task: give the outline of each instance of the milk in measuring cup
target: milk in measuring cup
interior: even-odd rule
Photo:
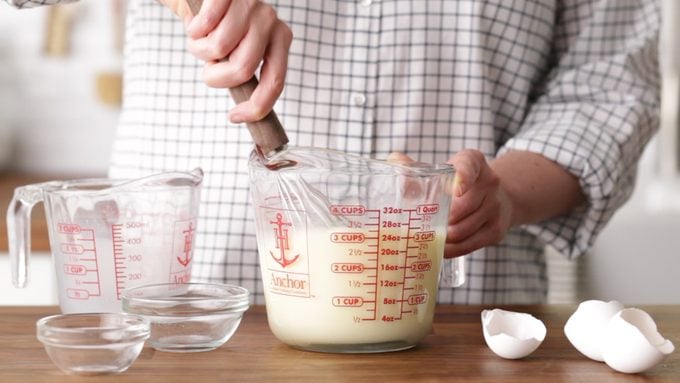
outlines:
[[[382,228],[377,231],[365,228],[338,227],[325,229],[286,226],[286,213],[273,210],[269,213],[272,231],[258,235],[263,279],[270,329],[282,342],[298,348],[321,351],[355,352],[390,351],[412,347],[430,332],[432,322],[445,236],[444,231],[397,228]]]
[[[443,253],[451,195],[449,191],[455,170],[449,165],[416,163],[405,165],[370,159],[325,149],[291,147],[264,161],[254,154],[249,162],[251,194],[255,213],[256,231],[269,325],[274,334],[286,344],[302,349],[327,352],[377,352],[403,350],[414,346],[430,332]],[[461,275],[458,267],[454,274]]]

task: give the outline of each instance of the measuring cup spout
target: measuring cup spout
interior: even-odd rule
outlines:
[[[7,215],[8,243],[11,267],[12,279],[13,285],[19,288],[23,288],[28,284],[29,278],[30,257],[31,245],[30,230],[31,226],[30,222],[32,209],[35,204],[43,201],[43,186],[46,184],[37,184],[21,187],[16,189],[7,211]]]
[[[189,172],[172,171],[154,174],[140,178],[119,183],[114,185],[113,188],[118,189],[125,189],[141,187],[162,186],[185,186],[192,187],[199,186],[202,182],[204,175],[202,168],[196,168]]]

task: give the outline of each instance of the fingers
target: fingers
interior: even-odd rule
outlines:
[[[187,44],[187,48],[193,55],[202,60],[208,62],[221,60],[230,55],[240,42],[249,33],[249,25],[247,17],[243,13],[248,11],[234,4],[228,13],[222,15],[219,23],[209,30],[209,34],[190,39]]]
[[[457,224],[482,207],[487,197],[488,190],[483,187],[485,186],[476,184],[462,196],[453,198],[450,209],[449,220],[449,224]]]
[[[234,61],[233,57],[235,48],[245,46],[250,51],[257,51],[258,55],[249,59],[258,63],[262,60],[264,50],[269,42],[273,26],[277,19],[273,9],[261,3],[256,3],[250,8],[246,1],[235,1],[225,12],[221,14],[217,24],[204,35],[189,40],[187,47],[190,52],[203,61],[218,61],[229,57],[229,61]],[[203,5],[202,9],[207,9],[207,5]],[[193,26],[195,19],[189,26]],[[258,46],[250,46],[254,43]]]
[[[209,32],[213,31],[223,18],[231,4],[231,0],[204,0],[199,13],[193,17],[187,26],[186,31],[190,38],[195,39],[206,37]]]
[[[449,224],[447,228],[447,242],[457,243],[462,242],[481,230],[481,228],[497,217],[500,210],[499,202],[489,197],[487,202],[483,204],[476,210],[466,217],[453,224]]]
[[[222,0],[206,0],[199,14],[188,25],[187,32],[191,38],[187,48],[198,58],[206,61],[203,73],[203,80],[209,86],[217,88],[234,88],[250,80],[262,62],[260,81],[249,100],[238,105],[230,112],[229,119],[235,123],[258,121],[267,115],[283,90],[287,68],[289,50],[292,40],[292,32],[288,26],[278,19],[274,8],[262,2],[255,0],[226,1]]]
[[[209,62],[204,69],[204,82],[212,87],[221,88],[229,88],[237,86],[245,82],[250,79],[262,60],[269,43],[269,38],[261,29],[251,28],[240,42],[237,48],[229,52],[229,59],[227,60]]]
[[[287,68],[288,58],[288,50],[291,44],[293,36],[289,28],[280,23],[274,33],[271,41],[264,55],[264,62],[260,72],[260,80],[259,84],[254,91],[249,101],[238,105],[229,113],[229,118],[232,123],[238,123],[248,121],[256,121],[265,117],[268,112],[272,109],[277,99],[284,89],[284,85]]]
[[[456,177],[454,180],[454,193],[455,197],[452,201],[449,218],[449,224],[456,224],[465,219],[471,214],[478,210],[485,203],[493,203],[495,194],[500,185],[500,181],[498,177],[490,168],[481,152],[474,150],[464,150],[455,155],[450,162],[454,163],[454,167],[456,170]]]
[[[159,3],[165,6],[176,14],[180,19],[184,21],[186,27],[195,15],[190,8],[189,1],[185,0],[158,0]]]
[[[401,152],[391,152],[388,156],[386,160],[388,162],[395,163],[403,165],[406,165],[415,162],[415,161],[405,154]]]
[[[477,180],[479,176],[483,166],[486,166],[486,160],[484,156],[480,151],[469,149],[465,149],[454,155],[448,162],[453,165],[456,171],[456,174],[454,180],[454,195],[458,197],[462,196]]]
[[[509,199],[502,187],[500,178],[487,163],[482,153],[475,150],[464,150],[455,155],[449,162],[453,164],[456,170],[456,180],[454,180],[454,197],[451,205],[447,230],[447,239],[445,249],[445,257],[452,257],[464,255],[480,248],[498,243],[503,237],[510,225],[511,208]]]
[[[456,242],[447,242],[445,245],[445,249],[444,254],[445,258],[451,258],[466,255],[483,247],[498,243],[502,240],[505,232],[499,218],[497,218],[486,222],[482,227],[473,234],[462,241]]]

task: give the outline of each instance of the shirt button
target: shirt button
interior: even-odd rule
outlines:
[[[357,106],[364,106],[366,103],[367,99],[365,95],[364,94],[356,93],[351,96],[351,98],[353,103]]]
[[[360,0],[359,2],[361,6],[365,7],[369,7],[372,4],[373,0]]]

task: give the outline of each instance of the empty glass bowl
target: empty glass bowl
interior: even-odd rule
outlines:
[[[113,374],[123,372],[137,359],[150,332],[149,322],[144,318],[139,316],[119,313],[96,313],[92,314],[69,314],[49,316],[37,321],[37,339],[42,342],[49,357],[64,372],[75,374]]]
[[[141,286],[125,290],[122,295],[123,312],[144,316],[151,323],[151,333],[148,344],[156,350],[178,352],[195,352],[212,350],[222,345],[233,335],[240,323],[243,313],[249,308],[249,293],[245,288],[233,285],[202,283],[189,283],[185,284],[157,284]]]

